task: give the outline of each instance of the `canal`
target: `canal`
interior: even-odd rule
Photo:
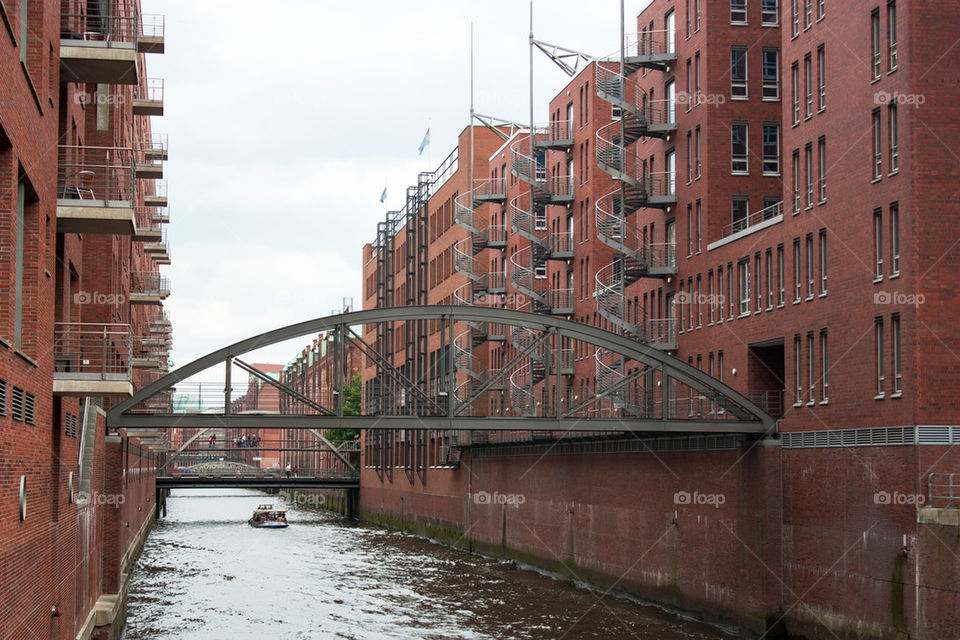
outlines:
[[[716,640],[730,637],[707,625],[625,599],[600,594],[511,563],[483,557],[414,537],[340,519],[326,513],[248,489],[177,490],[168,500],[168,516],[157,521],[131,578],[125,640],[258,638],[267,637],[288,639],[347,638],[447,639],[452,638],[582,639]],[[289,509],[287,529],[253,529],[245,523],[253,509],[264,501]]]

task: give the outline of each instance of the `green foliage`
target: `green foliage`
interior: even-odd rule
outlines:
[[[344,391],[344,416],[356,416],[361,414],[361,377],[358,372],[347,385]],[[345,441],[352,441],[359,434],[359,430],[355,429],[337,429],[325,429],[325,436],[330,442],[336,446]]]

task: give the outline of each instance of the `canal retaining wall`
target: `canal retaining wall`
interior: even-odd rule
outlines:
[[[818,638],[935,639],[958,636],[956,575],[960,572],[960,526],[929,527],[918,523],[918,505],[908,499],[921,493],[916,472],[917,446],[786,449],[775,439],[721,450],[593,454],[558,454],[546,445],[528,455],[510,455],[491,449],[467,450],[458,469],[427,469],[426,480],[399,467],[381,477],[370,467],[363,468],[359,515],[369,522],[413,532],[485,554],[519,560],[598,585],[738,625],[747,635],[768,633],[767,637]],[[937,459],[933,448],[925,448],[922,455]]]

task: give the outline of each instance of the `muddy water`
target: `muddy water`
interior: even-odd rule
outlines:
[[[451,638],[583,639],[716,640],[730,637],[711,627],[655,608],[595,592],[509,563],[470,554],[414,537],[348,522],[322,512],[289,504],[289,528],[276,530],[253,529],[245,521],[260,502],[284,503],[253,490],[178,490],[168,500],[168,516],[157,521],[131,579],[125,640],[270,638],[287,639],[338,638],[446,639]]]

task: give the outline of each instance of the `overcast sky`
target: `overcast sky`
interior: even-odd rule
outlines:
[[[469,117],[469,33],[474,22],[476,111],[526,123],[529,119],[529,4],[524,0],[375,0],[348,2],[328,0],[279,0],[269,3],[240,0],[143,0],[143,11],[166,14],[166,54],[147,56],[148,76],[165,80],[165,117],[153,119],[154,132],[169,133],[170,153],[164,176],[169,180],[171,265],[161,269],[172,278],[173,293],[165,304],[174,322],[174,362],[178,366],[242,338],[288,324],[330,314],[346,296],[361,304],[361,247],[372,239],[385,210],[402,208],[406,188],[421,170],[432,170],[452,150]],[[535,38],[599,56],[617,50],[620,0],[534,0]],[[547,102],[569,79],[539,52],[534,64],[535,118],[547,120]],[[286,363],[306,339],[259,352],[254,360]],[[650,0],[627,0],[628,26],[639,10]],[[420,157],[417,150],[429,124],[432,142]],[[389,188],[386,205],[378,202],[385,183]]]

